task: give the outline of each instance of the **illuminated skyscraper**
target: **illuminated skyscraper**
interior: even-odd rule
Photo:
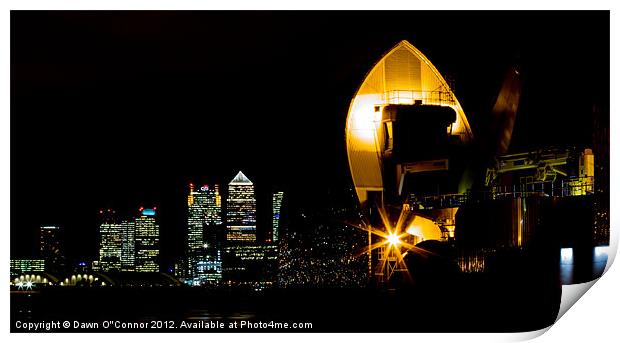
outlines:
[[[193,184],[190,184],[190,193],[188,197],[188,226],[189,230],[188,237],[188,247],[190,251],[203,248],[205,244],[209,245],[209,241],[208,237],[212,236],[212,232],[215,226],[222,224],[221,211],[221,196],[219,192],[219,185],[215,184],[212,188],[207,185],[202,186],[199,190],[195,190]]]
[[[279,237],[280,222],[282,202],[284,193],[280,191],[273,193],[272,198],[272,236],[271,238],[272,242],[277,242]]]
[[[64,258],[61,247],[61,228],[58,226],[42,226],[40,229],[40,253],[45,262],[48,271],[58,270],[62,265]]]
[[[158,225],[155,217],[156,213],[156,208],[149,209],[145,208],[140,208],[140,216],[135,219],[135,237],[136,245],[135,270],[138,272],[159,272],[159,225]]]
[[[99,263],[101,270],[106,272],[113,271],[121,271],[121,265],[122,235],[121,225],[117,220],[114,210],[108,209],[99,212],[102,216],[99,228]]]
[[[129,271],[127,272],[135,271],[135,259],[136,253],[135,247],[136,243],[135,238],[135,222],[132,220],[124,220],[120,222],[122,246],[121,249],[121,271]]]
[[[226,224],[227,228],[226,237],[229,242],[233,241],[256,242],[256,201],[254,187],[253,183],[240,171],[228,185],[227,212]]]
[[[194,189],[194,185],[190,183],[190,193],[188,197],[188,249],[189,277],[192,281],[192,284],[201,284],[205,282],[219,282],[221,279],[221,254],[217,239],[217,231],[222,223],[222,218],[221,214],[222,210],[221,197],[219,190],[219,185],[203,185],[197,190]]]
[[[99,253],[98,268],[102,271],[108,272],[111,271],[135,271],[135,259],[136,251],[135,247],[136,243],[135,238],[135,222],[133,218],[129,220],[121,220],[111,208],[104,210],[100,210],[101,220],[99,231]]]
[[[222,211],[221,196],[219,190],[219,185],[215,184],[211,189],[208,185],[201,187],[201,191],[205,194],[205,222],[207,226],[213,226],[222,224]]]
[[[198,193],[194,189],[194,185],[190,183],[188,199],[188,236],[187,241],[190,254],[194,251],[201,248],[203,245],[203,228],[204,216],[198,200]]]

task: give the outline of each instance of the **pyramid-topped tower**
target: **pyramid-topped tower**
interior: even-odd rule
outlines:
[[[251,185],[253,184],[246,176],[242,171],[239,171],[238,173],[232,180],[229,184],[230,185]]]

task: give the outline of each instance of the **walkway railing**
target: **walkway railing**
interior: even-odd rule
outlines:
[[[534,196],[559,197],[580,196],[594,194],[594,184],[591,178],[571,178],[564,179],[559,182],[545,181],[514,185],[510,186],[496,186],[484,191],[469,192],[462,194],[446,194],[417,197],[411,194],[409,198],[409,203],[413,205],[420,205],[422,209],[432,209],[458,207],[470,202],[504,199],[513,199]]]
[[[393,90],[383,93],[383,100],[390,104],[414,104],[417,99],[424,104],[449,105],[455,105],[455,100],[452,94],[446,91],[432,91],[410,90]]]

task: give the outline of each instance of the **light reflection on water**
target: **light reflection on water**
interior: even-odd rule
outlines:
[[[599,278],[603,273],[606,267],[607,262],[608,258],[609,246],[599,246],[594,248],[593,274],[598,276]]]
[[[585,257],[581,257],[581,260],[576,261],[573,248],[562,248],[560,251],[560,279],[562,284],[566,285],[590,281],[600,277],[604,271],[608,260],[609,246],[598,246],[593,248],[592,254]],[[580,274],[576,276],[578,267],[580,270]],[[589,259],[584,258],[589,257]]]

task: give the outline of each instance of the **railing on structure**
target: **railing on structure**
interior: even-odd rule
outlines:
[[[443,91],[432,91],[410,90],[392,90],[384,93],[383,98],[384,101],[389,104],[414,104],[416,100],[422,101],[422,104],[447,105],[455,105],[455,100],[451,92]]]
[[[421,209],[430,209],[447,208],[458,207],[466,203],[468,199],[468,194],[442,194],[444,195],[427,196],[419,198],[411,197],[410,200],[411,203],[421,205]]]
[[[590,194],[594,193],[594,184],[591,178],[571,178],[559,180],[561,182],[545,181],[539,181],[523,184],[508,186],[495,186],[488,192],[492,193],[492,199],[505,198],[511,198],[526,197],[534,195],[557,197],[577,196]]]
[[[589,195],[594,193],[594,184],[591,178],[568,178],[558,182],[548,181],[541,181],[523,184],[508,186],[495,186],[490,189],[483,191],[469,192],[462,194],[447,194],[418,197],[411,195],[408,200],[411,205],[418,205],[420,209],[435,209],[459,207],[467,203],[480,201],[506,199],[513,199],[534,196],[561,197]]]

